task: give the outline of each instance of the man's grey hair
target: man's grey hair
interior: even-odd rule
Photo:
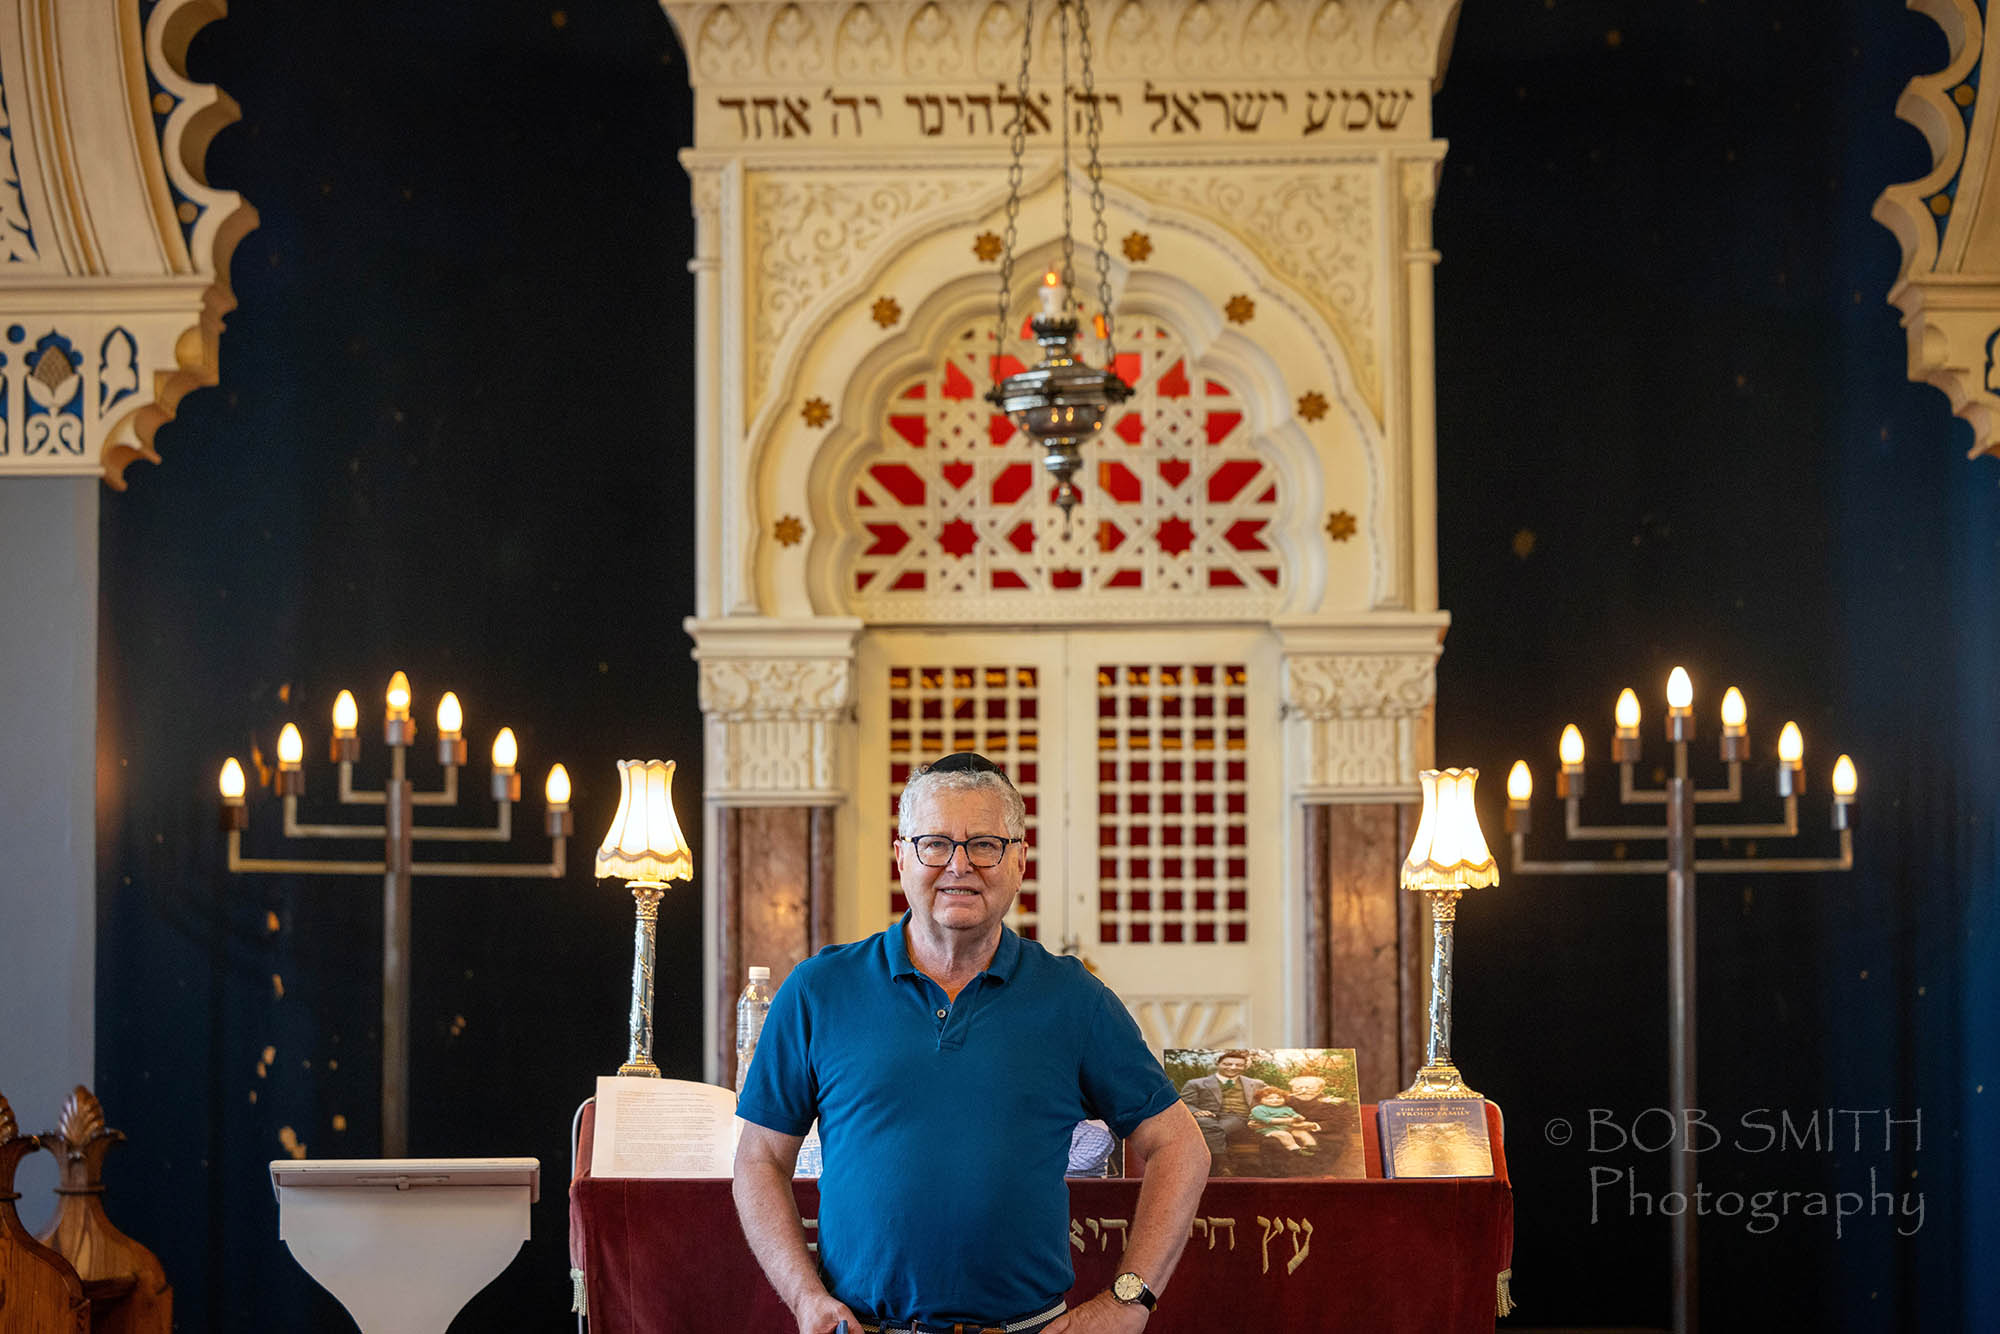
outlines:
[[[1001,797],[1006,836],[1017,839],[1025,836],[1026,813],[1024,800],[1004,774],[997,771],[935,770],[926,765],[913,772],[900,796],[898,804],[898,832],[904,839],[923,832],[912,829],[912,814],[916,804],[923,796],[952,792],[989,792]]]

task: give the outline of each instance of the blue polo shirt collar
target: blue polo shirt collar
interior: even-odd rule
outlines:
[[[1011,979],[1017,970],[1021,954],[1021,941],[1017,934],[1003,924],[1001,937],[993,958],[979,976],[1003,983]],[[883,933],[891,979],[907,976],[921,976],[921,972],[913,963],[907,950],[906,931],[911,914],[907,910],[895,927]]]

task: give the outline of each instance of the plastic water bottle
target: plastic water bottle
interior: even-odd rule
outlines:
[[[770,969],[764,966],[750,966],[748,970],[748,981],[737,1003],[736,1050],[737,1054],[736,1091],[741,1094],[771,1002],[769,983]]]

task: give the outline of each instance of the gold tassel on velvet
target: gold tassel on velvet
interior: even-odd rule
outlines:
[[[572,1313],[587,1318],[588,1314],[585,1284],[585,1274],[582,1269],[572,1268],[569,1272],[572,1283]]]
[[[1496,1303],[1497,1317],[1506,1317],[1514,1311],[1515,1303],[1511,1296],[1511,1279],[1512,1273],[1511,1267],[1499,1272],[1496,1278]]]

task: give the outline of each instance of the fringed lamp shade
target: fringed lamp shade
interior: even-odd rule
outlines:
[[[691,851],[682,834],[671,804],[671,785],[676,763],[657,760],[622,760],[618,762],[621,790],[617,812],[596,856],[596,877],[657,884],[692,879]]]
[[[1477,769],[1424,770],[1421,774],[1423,805],[1418,829],[1401,872],[1401,884],[1407,890],[1422,891],[1493,887],[1498,881],[1497,865],[1480,828],[1474,804]]]

